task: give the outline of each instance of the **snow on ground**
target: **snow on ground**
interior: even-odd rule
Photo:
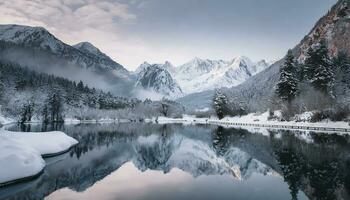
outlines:
[[[1,130],[0,134],[2,136],[10,138],[18,142],[29,145],[38,151],[41,155],[58,153],[66,150],[78,143],[78,141],[73,138],[68,136],[64,133],[59,131],[45,132],[12,132],[4,130]]]
[[[8,118],[4,116],[0,113],[0,126],[3,125],[10,124],[15,122],[16,121],[10,118]]]
[[[59,153],[66,151],[74,145],[78,143],[78,141],[66,135],[65,133],[57,131],[51,132],[10,132],[0,128],[0,164],[1,168],[0,173],[0,186],[5,183],[28,177],[34,176],[41,172],[45,166],[45,162],[42,157],[42,155],[47,155]]]
[[[260,125],[275,125],[300,126],[317,127],[338,128],[350,128],[349,123],[343,121],[335,122],[328,120],[326,120],[318,122],[314,122],[314,123],[307,121],[310,117],[310,112],[308,112],[298,115],[298,119],[303,119],[303,121],[284,121],[272,120],[268,120],[269,115],[269,111],[264,113],[251,113],[247,115],[239,117],[227,117],[219,121],[226,121],[238,123],[250,123]],[[278,112],[276,112],[276,116]]]
[[[0,164],[1,168],[0,173],[0,184],[19,179],[36,175],[44,168],[45,162],[42,158],[39,152],[30,146],[16,141],[6,136],[0,135]]]
[[[269,120],[269,112],[263,113],[251,113],[247,115],[243,116],[230,117],[226,117],[220,120],[214,117],[208,118],[197,118],[194,116],[187,116],[185,115],[181,118],[175,119],[163,117],[158,117],[157,122],[162,124],[167,123],[176,123],[211,124],[219,124],[229,126],[241,126],[260,127],[264,127],[281,129],[308,129],[314,131],[329,131],[350,132],[350,126],[348,122],[341,121],[335,122],[328,120],[313,123],[306,120],[310,120],[310,113],[304,113],[297,116],[297,121],[278,121],[277,119]],[[276,116],[280,115],[280,111],[277,111],[273,114]],[[258,130],[259,133],[262,130]]]

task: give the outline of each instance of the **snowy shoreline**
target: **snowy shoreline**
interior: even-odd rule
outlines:
[[[46,165],[45,161],[43,158],[62,154],[66,152],[79,142],[78,141],[62,132],[58,131],[46,132],[11,132],[2,128],[0,131],[0,164],[1,168],[0,173],[0,187],[29,180],[39,176],[43,171]]]
[[[216,118],[198,118],[191,116],[185,116],[182,118],[173,118],[159,117],[156,119],[152,119],[152,122],[156,122],[162,124],[172,123],[191,124],[203,124],[222,125],[228,127],[258,127],[273,129],[303,130],[309,131],[326,132],[337,132],[350,134],[350,127],[349,123],[345,122],[339,122],[325,121],[312,123],[307,121],[303,122],[290,121],[286,121],[268,120],[268,112],[260,114],[251,113],[245,116],[237,117],[226,117],[220,120]]]

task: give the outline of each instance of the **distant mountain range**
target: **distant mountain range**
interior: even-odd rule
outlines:
[[[196,58],[180,66],[173,66],[170,62],[166,62],[163,64],[154,64],[152,65],[146,62],[140,65],[138,69],[135,72],[140,80],[146,81],[148,84],[137,82],[136,85],[143,86],[144,89],[156,91],[171,97],[182,97],[189,94],[210,90],[213,90],[217,88],[228,88],[239,85],[252,76],[266,69],[269,65],[264,59],[256,63],[252,62],[248,57],[241,56],[233,59],[231,61],[215,60],[204,59]],[[146,73],[144,72],[150,69],[152,72]]]
[[[61,41],[45,29],[41,27],[35,27],[16,25],[0,25],[0,41],[1,47],[0,57],[1,61],[21,65],[19,66],[28,67],[36,71],[63,77],[76,81],[83,81],[92,87],[103,89],[110,91],[116,95],[129,97],[135,95],[140,98],[151,97],[165,97],[173,99],[185,96],[189,94],[210,90],[223,87],[227,88],[241,84],[250,77],[260,72],[269,66],[264,60],[255,63],[246,57],[238,57],[229,61],[204,59],[196,58],[180,66],[175,66],[168,62],[161,64],[150,64],[146,62],[140,65],[138,69],[134,72],[130,72],[121,65],[113,60],[89,42],[82,42],[71,46]],[[140,95],[145,93],[149,95]]]

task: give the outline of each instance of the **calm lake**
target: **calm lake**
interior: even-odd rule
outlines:
[[[66,200],[74,199],[99,200],[108,199],[128,200],[189,199],[193,200],[220,199],[268,200],[299,199],[350,199],[350,137],[323,133],[307,133],[293,131],[261,130],[253,129],[249,130],[218,127],[219,126],[165,125],[133,123],[123,124],[97,124],[59,125],[44,127],[40,125],[13,126],[8,130],[37,131],[60,130],[79,140],[79,144],[66,154],[45,159],[48,164],[42,175],[32,181],[0,188],[0,199],[47,199],[54,200],[59,199]]]

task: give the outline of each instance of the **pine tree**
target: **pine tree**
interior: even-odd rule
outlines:
[[[213,101],[213,106],[216,113],[219,119],[223,119],[222,118],[229,113],[228,105],[228,101],[226,95],[225,95],[219,91],[216,91]]]
[[[59,94],[60,93],[55,93],[51,95],[48,100],[48,108],[50,116],[50,121],[53,122],[62,122],[63,120],[62,114],[63,110],[63,106],[61,98]]]
[[[276,92],[279,98],[280,98],[284,101],[286,101],[289,103],[294,99],[297,93],[297,89],[298,83],[296,67],[294,57],[291,50],[289,50],[286,57],[284,64],[281,66],[280,71],[280,76],[279,81],[277,84]]]
[[[20,123],[30,122],[32,118],[34,110],[34,106],[35,106],[33,102],[31,101],[29,101],[23,105],[20,118]]]
[[[350,88],[350,57],[344,52],[340,52],[337,57],[334,58],[333,62],[336,73],[335,75],[336,77],[337,82],[341,82],[339,83],[344,84],[345,87]]]
[[[312,47],[308,50],[308,55],[305,61],[305,67],[306,71],[307,79],[311,84],[314,88],[332,97],[333,95],[333,90],[332,92],[334,81],[334,73],[332,67],[332,63],[330,58],[328,55],[328,50],[325,42],[321,41],[319,45]]]
[[[82,81],[79,81],[78,85],[77,83],[77,89],[81,92],[85,91],[84,90],[84,85]]]
[[[15,89],[17,90],[21,90],[25,88],[26,84],[26,82],[23,76],[23,74],[21,74],[16,77],[15,85]]]
[[[4,84],[4,77],[2,72],[0,70],[0,105],[5,92],[3,91],[5,91]]]
[[[49,112],[48,107],[49,106],[45,105],[42,111],[42,122],[46,124],[47,123],[49,122]]]

